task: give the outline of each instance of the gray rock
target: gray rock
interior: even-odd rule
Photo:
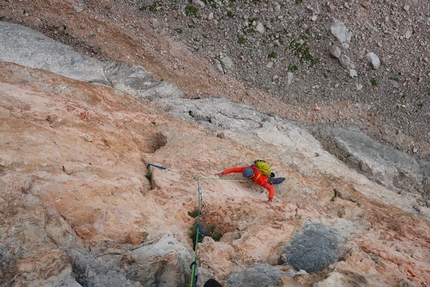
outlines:
[[[137,282],[127,279],[124,273],[118,267],[111,263],[101,262],[103,260],[96,259],[91,256],[88,256],[88,254],[82,253],[73,250],[70,252],[72,259],[72,276],[80,285],[77,286],[108,286],[106,287],[123,286],[131,287],[138,286],[143,286],[140,284],[136,285]]]
[[[393,80],[389,80],[390,83],[394,88],[399,89],[400,85],[398,81]]]
[[[294,78],[294,74],[292,72],[288,72],[287,75],[287,84],[289,87],[292,83]]]
[[[277,286],[280,281],[281,276],[286,276],[293,277],[294,275],[293,271],[288,272],[284,272],[277,268],[273,266],[267,265],[259,265],[236,273],[232,273],[229,277],[225,282],[224,287],[250,287],[273,286]]]
[[[228,70],[232,69],[234,65],[232,59],[220,52],[220,54],[217,60],[217,66],[220,71],[224,74],[226,74]]]
[[[327,226],[309,222],[305,222],[303,225],[303,230],[295,234],[289,246],[284,248],[283,253],[287,259],[286,264],[290,265],[299,270],[304,270],[309,273],[317,272],[324,269],[330,265],[336,262],[341,250],[341,246],[340,246],[342,238],[337,232],[337,231]]]
[[[366,56],[367,61],[370,63],[373,68],[374,69],[378,69],[380,65],[380,60],[378,56],[374,53],[373,52],[369,52]]]
[[[332,47],[331,51],[331,55],[334,57],[339,59],[342,53],[342,51],[340,47],[336,45]]]
[[[265,33],[265,29],[264,25],[260,22],[258,22],[256,28],[256,29],[259,33],[263,34]]]
[[[330,30],[333,36],[342,44],[349,44],[351,39],[352,34],[351,33],[347,28],[343,22],[336,20],[335,21],[330,28]],[[350,46],[348,45],[349,46],[345,48],[347,48]]]
[[[191,248],[181,243],[172,236],[166,235],[157,242],[148,246],[143,246],[128,253],[133,262],[132,266],[129,266],[127,270],[127,277],[131,280],[140,282],[144,286],[186,286],[190,281],[190,265],[193,260]]]
[[[357,71],[354,69],[349,69],[349,73],[350,77],[357,77]]]
[[[160,84],[154,80],[153,74],[146,71],[143,67],[139,66],[132,66],[128,64],[123,63],[111,62],[107,62],[104,66],[104,72],[108,80],[114,88],[128,93],[136,96],[137,91],[144,91],[154,86]]]
[[[169,101],[173,103],[183,97],[184,93],[176,86],[168,81],[163,81],[155,85],[151,86],[151,88],[146,90],[140,90],[136,91],[136,96],[147,99],[151,101],[154,101],[160,104],[165,104],[169,106]]]
[[[425,183],[430,176],[430,163],[426,161],[416,159],[408,154],[388,146],[379,143],[358,130],[338,128],[332,128],[320,125],[312,128],[314,134],[320,141],[326,149],[348,165],[369,178],[389,188],[396,188],[416,191],[423,194]]]
[[[206,7],[205,6],[205,3],[199,0],[192,0],[192,3],[198,5],[202,8]]]
[[[81,13],[84,9],[78,6],[73,6],[74,10],[78,13]]]
[[[158,21],[158,19],[157,21],[156,19],[152,21],[152,28],[156,30],[159,29],[160,25]]]
[[[47,37],[41,33],[30,29],[24,26],[5,22],[0,22],[0,61],[11,62],[33,68],[37,68],[49,71],[69,78],[101,83],[110,85],[104,74],[103,63],[94,58],[89,57],[75,52],[72,47],[53,40]]]
[[[351,64],[351,60],[347,55],[343,54],[342,54],[339,59],[339,61],[342,67],[346,68],[344,69],[349,69]]]

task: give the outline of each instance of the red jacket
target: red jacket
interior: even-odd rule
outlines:
[[[263,174],[261,174],[255,166],[246,166],[242,167],[236,167],[224,170],[222,173],[223,175],[235,172],[239,172],[241,173],[247,168],[252,168],[254,171],[254,176],[251,180],[267,189],[269,192],[269,199],[273,199],[274,195],[274,188],[268,182],[268,177]]]

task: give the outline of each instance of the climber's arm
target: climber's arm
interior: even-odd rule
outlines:
[[[265,183],[261,185],[269,191],[268,197],[268,201],[271,202],[273,200],[275,192],[274,191],[274,187],[270,185],[270,184],[266,182],[267,183]]]
[[[236,173],[243,172],[244,169],[248,168],[248,166],[245,167],[236,167],[227,169],[218,174],[217,175],[221,177],[221,176],[231,173],[238,172]]]

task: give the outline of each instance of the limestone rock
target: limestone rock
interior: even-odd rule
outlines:
[[[331,50],[331,55],[336,58],[339,59],[341,56],[342,52],[341,48],[337,46],[333,46]]]
[[[258,22],[256,28],[256,29],[260,34],[264,34],[265,33],[265,29],[264,25],[260,22]]]
[[[31,67],[44,69],[71,78],[97,82],[109,84],[103,72],[103,67],[100,61],[90,57],[75,52],[72,47],[53,40],[45,36],[41,33],[30,29],[20,25],[10,23],[0,22],[0,30],[3,30],[0,34],[0,43],[8,43],[13,38],[20,39],[16,41],[21,44],[13,46],[13,53],[6,52],[11,48],[5,45],[0,45],[0,60],[15,63],[26,66]]]
[[[331,34],[340,42],[342,46],[346,49],[348,48],[351,40],[352,33],[351,33],[343,22],[336,20],[334,22],[330,28]]]
[[[370,63],[373,68],[374,69],[378,69],[380,65],[380,60],[378,56],[374,53],[373,52],[369,52],[366,56],[367,61]]]

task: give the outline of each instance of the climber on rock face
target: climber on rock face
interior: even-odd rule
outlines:
[[[214,175],[221,177],[227,174],[237,172],[241,172],[244,177],[249,179],[265,188],[269,191],[268,198],[268,202],[272,202],[274,195],[274,189],[273,184],[280,184],[286,179],[282,177],[278,178],[274,178],[275,174],[271,172],[271,167],[265,161],[261,160],[256,160],[253,164],[249,166],[237,167],[230,168],[225,170],[220,173]]]

